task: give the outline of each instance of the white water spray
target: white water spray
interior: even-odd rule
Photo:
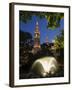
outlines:
[[[49,74],[53,74],[51,75],[55,74],[58,68],[58,64],[55,58],[53,57],[45,57],[43,58],[38,59],[33,63],[32,68],[32,70],[35,71],[35,72],[43,77],[47,76]]]

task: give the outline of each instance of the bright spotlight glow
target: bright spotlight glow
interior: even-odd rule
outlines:
[[[38,70],[37,71],[41,69],[38,69],[38,66],[37,66],[39,62],[41,66],[43,67],[43,70],[42,69],[40,74],[42,74],[42,76],[45,76],[50,73],[52,74],[54,74],[57,69],[57,62],[56,59],[54,57],[44,57],[44,58],[37,59],[34,63],[32,67],[34,69],[34,67],[37,67]],[[39,68],[40,68],[40,65]],[[43,70],[44,70],[44,71]],[[39,72],[40,72],[40,71]],[[43,71],[43,72],[42,72]]]

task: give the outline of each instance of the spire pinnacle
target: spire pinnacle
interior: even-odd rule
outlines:
[[[37,20],[36,25],[38,25],[38,21]]]

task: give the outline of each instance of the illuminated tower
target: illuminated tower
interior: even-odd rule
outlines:
[[[41,48],[40,43],[40,36],[39,25],[37,21],[36,24],[36,25],[34,33],[34,47],[33,48],[34,52],[33,50],[34,53],[38,52]]]

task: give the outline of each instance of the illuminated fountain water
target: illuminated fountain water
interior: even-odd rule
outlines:
[[[53,57],[45,57],[43,58],[38,59],[33,63],[32,68],[32,70],[38,74],[39,75],[43,77],[45,77],[49,75],[50,73],[52,75],[56,73],[58,69],[58,64],[55,58]]]

